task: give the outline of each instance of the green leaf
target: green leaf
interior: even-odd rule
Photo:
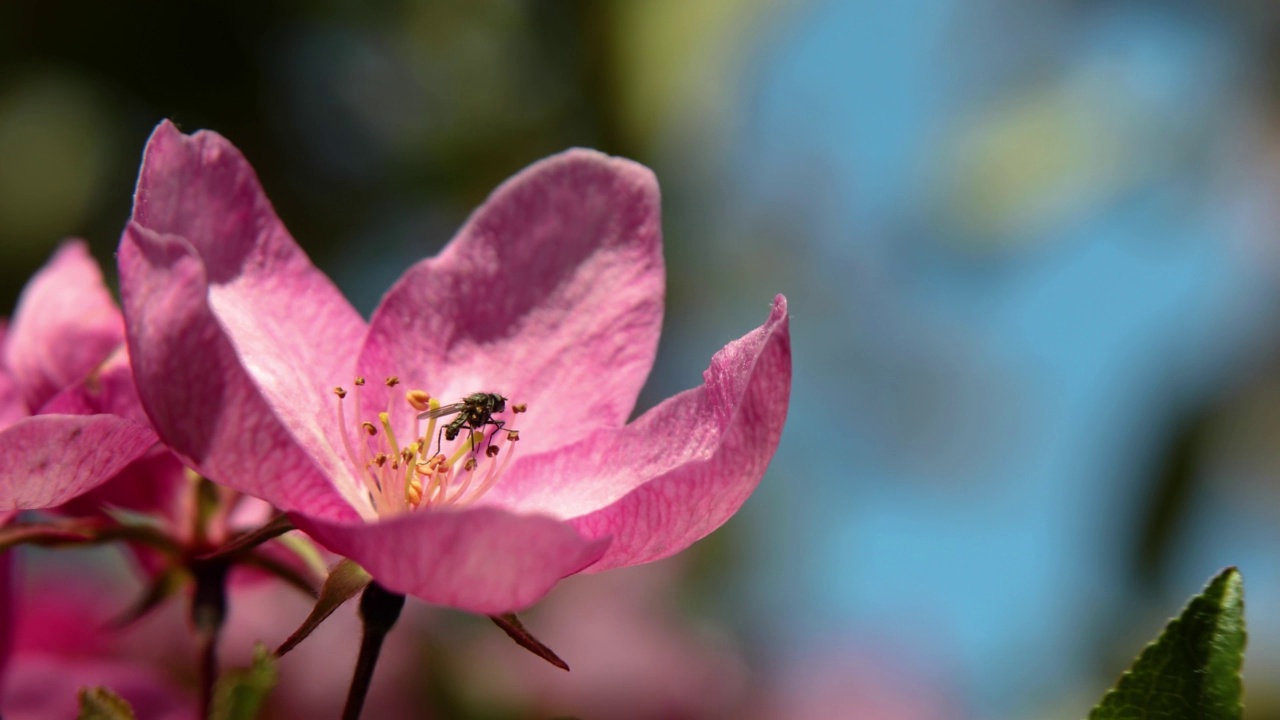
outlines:
[[[322,587],[319,599],[311,612],[301,625],[276,651],[276,656],[283,656],[301,642],[339,607],[357,594],[371,582],[371,576],[362,567],[348,559],[344,559],[335,565]]]
[[[260,643],[255,649],[252,667],[231,669],[223,673],[215,687],[210,716],[211,720],[255,720],[268,694],[278,684],[278,671],[275,657]]]
[[[1170,621],[1158,639],[1146,647],[1131,666],[1089,715],[1090,720],[1239,720],[1242,716],[1240,672],[1243,662],[1246,637],[1243,610],[1243,587],[1240,572],[1233,567],[1223,571],[1211,581],[1202,593],[1191,600],[1180,616]]]
[[[128,702],[105,687],[82,688],[79,693],[79,710],[76,720],[135,720],[135,716]]]

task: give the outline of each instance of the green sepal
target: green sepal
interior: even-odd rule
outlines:
[[[258,546],[294,529],[294,525],[286,514],[279,514],[260,527],[238,534],[223,546],[207,554],[200,556],[200,560],[224,560],[233,561],[239,557],[250,552]]]
[[[1210,582],[1203,592],[1192,599],[1180,615],[1169,622],[1159,637],[1144,649],[1131,666],[1088,716],[1091,720],[1239,720],[1242,716],[1242,685],[1240,676],[1246,641],[1242,577],[1233,566],[1223,571]]]
[[[570,666],[548,647],[529,632],[514,613],[489,616],[491,620],[519,645],[558,668],[566,671],[570,670]]]
[[[136,720],[133,710],[129,703],[106,687],[100,687],[82,688],[79,692],[79,709],[76,720]]]
[[[253,720],[257,717],[269,693],[278,683],[279,675],[275,657],[261,643],[255,647],[252,665],[248,668],[234,668],[223,672],[215,687],[210,715],[211,720]]]
[[[291,650],[308,636],[341,605],[362,591],[372,581],[369,573],[356,563],[348,559],[343,559],[332,568],[320,592],[320,596],[311,612],[301,625],[276,651],[276,656],[282,656]]]

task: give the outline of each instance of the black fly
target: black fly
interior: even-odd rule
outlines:
[[[419,414],[418,419],[423,420],[443,417],[449,415],[457,415],[439,433],[437,439],[437,455],[441,448],[441,436],[451,441],[455,440],[464,428],[482,432],[486,426],[494,426],[494,435],[504,427],[505,421],[492,419],[493,414],[505,411],[507,399],[498,393],[475,392],[464,397],[461,402],[444,405]]]

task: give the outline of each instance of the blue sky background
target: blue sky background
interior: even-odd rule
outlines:
[[[1193,526],[1180,534],[1164,597],[1135,597],[1131,548],[1157,460],[1178,415],[1242,378],[1276,336],[1275,265],[1265,266],[1266,210],[1275,187],[1258,186],[1241,79],[1250,37],[1207,9],[1170,11],[1158,3],[988,3],[929,1],[877,4],[822,3],[787,18],[741,78],[740,126],[725,154],[728,213],[745,212],[741,232],[760,214],[787,213],[788,234],[751,241],[782,244],[805,280],[792,289],[797,372],[792,415],[772,478],[751,506],[756,551],[767,557],[746,579],[754,620],[768,618],[773,639],[797,655],[833,641],[896,643],[926,676],[951,679],[969,717],[1026,717],[1035,704],[1099,679],[1098,653],[1116,632],[1135,652],[1188,597],[1224,565],[1239,564],[1249,585],[1251,678],[1273,677],[1280,655],[1280,629],[1265,610],[1280,601],[1275,509],[1242,514],[1239,503],[1212,493],[1196,499]]]

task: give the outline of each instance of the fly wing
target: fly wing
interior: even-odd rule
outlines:
[[[449,415],[453,415],[463,411],[468,406],[464,403],[461,402],[457,403],[453,403],[423,412],[418,415],[418,420],[424,420],[443,417]]]

